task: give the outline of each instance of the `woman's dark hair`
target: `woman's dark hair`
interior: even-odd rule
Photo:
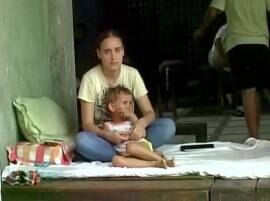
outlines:
[[[105,38],[114,37],[119,38],[123,44],[123,40],[121,35],[117,30],[111,29],[107,29],[109,30],[105,30],[101,32],[100,33],[97,37],[96,44],[96,48],[99,49],[103,40],[107,39]]]

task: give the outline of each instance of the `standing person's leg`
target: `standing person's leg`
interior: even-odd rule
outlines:
[[[259,134],[260,123],[261,117],[261,102],[260,93],[259,95],[258,91],[256,91],[256,106],[257,110],[256,108],[257,121],[257,125],[258,129],[257,130]]]
[[[244,109],[244,113],[247,126],[251,137],[258,138],[258,132],[260,120],[260,109],[259,96],[256,90],[256,88],[252,88],[250,89],[242,90],[241,95],[242,93],[242,97]]]
[[[75,147],[77,152],[85,158],[92,161],[102,161],[106,162],[108,161],[112,161],[112,159],[116,154],[116,152],[113,147],[112,144],[102,138],[98,136],[94,133],[86,132],[81,132],[76,135],[75,140]]]
[[[248,93],[244,93],[244,95],[248,101],[248,103],[246,103],[247,108],[244,110],[250,110],[252,111],[250,115],[245,116],[246,118],[250,136],[253,137],[257,138],[259,137],[259,133],[261,114],[261,101],[259,93],[259,89],[261,93],[263,89],[267,86],[269,86],[269,77],[268,79],[269,73],[269,50],[267,46],[265,45],[253,45],[250,50],[250,54],[246,56],[252,59],[250,67],[251,69],[251,74],[253,75],[250,79],[253,84],[254,88],[249,89]]]
[[[176,128],[175,123],[172,119],[168,118],[158,118],[147,127],[146,132],[146,139],[147,139],[152,143],[153,147],[153,148],[157,148],[164,144],[168,143],[172,138],[175,134]]]
[[[251,44],[247,44],[245,45],[239,45],[233,48],[228,52],[228,56],[231,64],[231,68],[233,76],[235,83],[235,87],[239,90],[241,90],[242,99],[244,108],[244,113],[246,121],[250,136],[255,138],[259,137],[260,116],[261,116],[260,102],[258,92],[257,90],[263,87],[264,76],[263,69],[265,68],[266,62],[264,56],[267,46],[263,45]]]

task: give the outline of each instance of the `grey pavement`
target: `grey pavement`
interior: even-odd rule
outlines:
[[[228,112],[224,112],[221,114],[216,111],[216,115],[211,109],[208,115],[207,113],[207,109],[202,112],[198,111],[196,112],[192,112],[192,109],[188,109],[189,111],[184,113],[184,115],[180,115],[176,118],[176,122],[207,122],[207,131],[208,141],[226,141],[242,143],[249,137],[244,117],[240,117],[234,116]],[[270,113],[266,113],[262,115],[259,134],[261,139],[270,140]],[[194,142],[195,140],[194,136],[186,135],[182,134],[178,135],[172,140],[172,143],[179,143]]]

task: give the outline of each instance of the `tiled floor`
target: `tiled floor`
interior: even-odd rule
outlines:
[[[244,117],[240,117],[234,116],[229,112],[223,112],[223,114],[213,114],[213,112],[209,112],[207,115],[207,111],[199,112],[196,114],[190,110],[183,115],[179,115],[179,118],[177,118],[176,122],[207,122],[207,127],[208,141],[227,141],[243,143],[249,136]],[[270,113],[264,113],[261,120],[260,135],[260,139],[270,139]],[[194,136],[187,136],[181,135],[175,137],[174,142],[184,143],[187,142],[194,142]]]

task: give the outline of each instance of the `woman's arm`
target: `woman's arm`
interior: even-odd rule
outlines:
[[[148,97],[148,95],[143,95],[145,96],[140,97],[136,102],[142,114],[142,117],[137,120],[145,127],[147,127],[155,118],[155,113],[151,103]]]
[[[101,129],[94,124],[94,103],[92,103],[81,100],[80,103],[81,107],[81,111],[82,127],[84,131],[90,131],[96,133],[100,136],[104,138],[106,138],[107,132]]]
[[[134,126],[134,129],[130,139],[136,140],[145,137],[146,132],[145,129],[150,123],[154,121],[155,117],[155,113],[149,99],[147,95],[145,95],[136,100],[136,102],[139,108],[141,113],[142,113],[142,117],[137,120]]]
[[[95,125],[94,120],[94,103],[92,103],[81,100],[80,102],[81,106],[81,111],[82,127],[84,131],[90,131],[95,133],[99,136],[113,143],[114,144],[118,144],[126,140],[126,137],[122,136],[118,134],[112,133],[106,129],[102,129]]]
[[[202,37],[208,28],[213,22],[217,15],[221,13],[222,11],[216,8],[210,6],[205,13],[204,16],[203,20],[197,29],[194,31],[193,36],[193,40],[196,41],[201,37]]]

